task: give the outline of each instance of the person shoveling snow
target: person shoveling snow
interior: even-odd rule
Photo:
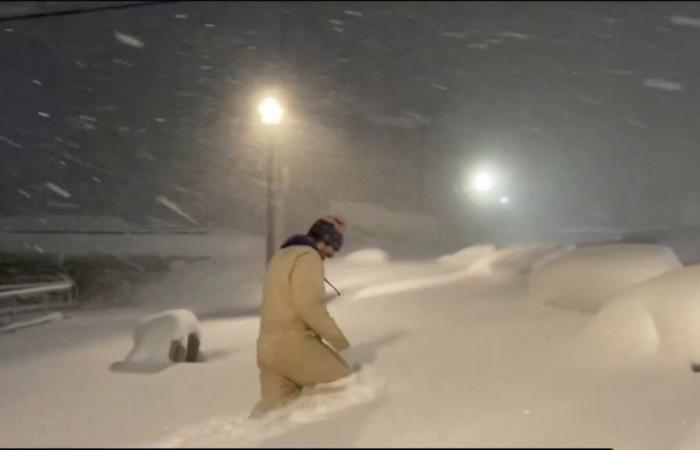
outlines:
[[[298,397],[303,387],[332,382],[350,375],[354,372],[338,353],[350,347],[349,342],[327,310],[325,304],[324,274],[323,261],[341,249],[346,222],[342,217],[329,216],[317,220],[306,235],[296,235],[287,240],[280,250],[274,255],[269,264],[264,284],[264,295],[260,316],[259,337],[257,343],[257,361],[260,372],[261,398],[249,416],[257,419],[269,411],[283,406]]]

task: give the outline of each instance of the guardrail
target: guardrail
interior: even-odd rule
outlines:
[[[0,318],[7,319],[12,323],[20,314],[74,307],[79,305],[77,287],[74,281],[64,274],[57,274],[57,280],[48,282],[35,282],[0,285]]]

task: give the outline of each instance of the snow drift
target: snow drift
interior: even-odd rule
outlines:
[[[351,263],[358,264],[380,264],[385,263],[389,261],[389,256],[384,250],[380,249],[363,249],[351,253],[344,257],[344,261]]]
[[[623,369],[631,364],[641,363],[656,356],[659,344],[659,335],[653,318],[648,308],[641,302],[625,300],[619,300],[607,303],[590,322],[569,342],[565,344],[565,353],[576,356],[572,359],[577,365],[590,367],[596,370],[616,370]]]
[[[561,246],[551,245],[544,245],[542,246],[516,246],[504,249],[498,252],[491,261],[491,266],[494,271],[499,272],[510,272],[520,274],[526,274],[531,272],[533,268],[540,260],[561,249]]]
[[[452,254],[443,256],[436,261],[441,264],[466,267],[478,260],[496,251],[494,245],[474,245],[476,246],[471,246]]]
[[[540,261],[561,250],[563,246],[551,245],[532,245],[514,246],[497,249],[492,245],[474,245],[452,254],[441,257],[436,261],[440,264],[452,266],[471,267],[475,271],[492,273],[496,272],[516,274],[526,274],[532,271]]]
[[[674,253],[669,247],[654,245],[611,245],[576,249],[562,254],[534,272],[530,278],[530,297],[538,303],[582,310],[597,310],[615,295],[634,285],[666,272],[683,267]]]
[[[589,354],[588,363],[593,359],[608,366],[621,367],[631,363],[640,362],[655,357],[663,358],[672,364],[679,364],[688,368],[691,364],[700,362],[700,324],[697,320],[700,316],[700,266],[693,266],[661,275],[634,286],[611,299],[573,341],[572,345],[578,348],[577,354]]]
[[[339,412],[371,401],[385,393],[387,388],[386,381],[377,375],[372,366],[363,366],[361,370],[343,379],[309,388],[304,389],[300,397],[283,408],[272,411],[259,419],[250,419],[245,416],[237,416],[225,415],[193,425],[163,439],[155,444],[149,443],[144,446],[167,447],[227,447],[235,439],[239,446],[253,446],[262,439],[269,439],[288,432],[305,424],[319,421]]]
[[[472,266],[472,271],[487,274],[494,274],[525,275],[530,273],[539,261],[551,254],[558,251],[561,247],[553,245],[533,245],[531,246],[513,246],[500,249],[477,260]]]

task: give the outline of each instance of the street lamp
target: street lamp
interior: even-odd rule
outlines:
[[[258,111],[261,117],[261,121],[265,124],[271,124],[276,125],[281,123],[284,112],[284,110],[278,101],[278,100],[273,97],[267,97],[258,105]]]
[[[495,181],[493,176],[488,172],[481,172],[473,177],[472,182],[472,187],[476,190],[480,192],[488,192],[492,190],[495,185]]]
[[[266,249],[266,263],[268,263],[272,257],[275,249],[275,180],[275,157],[276,149],[274,136],[271,131],[269,141],[267,171],[267,226]],[[262,123],[266,125],[280,125],[284,114],[284,110],[278,100],[273,97],[265,97],[258,106],[258,111]]]

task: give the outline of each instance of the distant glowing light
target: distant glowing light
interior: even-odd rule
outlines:
[[[487,192],[492,190],[495,185],[495,181],[493,176],[486,172],[482,172],[473,177],[472,182],[472,187],[476,190],[482,192]]]
[[[277,124],[281,123],[284,112],[284,110],[278,101],[278,100],[272,97],[267,97],[262,101],[258,107],[258,111],[260,115],[262,122],[266,124]]]
[[[504,196],[499,199],[500,203],[506,205],[504,204],[509,204],[511,201],[509,197],[505,196]]]

